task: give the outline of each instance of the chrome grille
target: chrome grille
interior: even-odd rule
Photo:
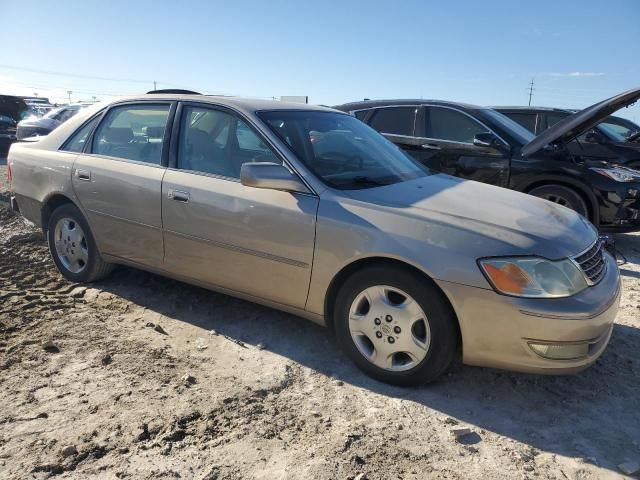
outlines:
[[[606,265],[603,253],[603,245],[601,241],[598,241],[585,252],[573,258],[576,263],[580,266],[589,284],[593,285],[599,282],[605,274]]]

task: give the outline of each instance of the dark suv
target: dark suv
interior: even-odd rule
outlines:
[[[28,110],[28,106],[21,98],[7,95],[0,95],[0,157],[5,157],[11,144],[16,141],[16,134],[17,124],[26,114]]]
[[[582,134],[574,141],[567,144],[567,150],[573,155],[593,158],[626,165],[631,168],[640,169],[640,127],[629,120],[613,116],[609,116],[599,124]],[[575,113],[575,111],[555,108],[533,107],[492,107],[502,113],[537,135],[554,125],[561,120]]]
[[[640,172],[610,163],[571,153],[567,147],[576,137],[589,130],[613,112],[632,103],[640,97],[640,88],[613,97],[567,117],[537,136],[504,115],[489,108],[450,102],[423,100],[392,100],[355,102],[333,107],[352,114],[375,129],[430,169],[460,177],[521,191],[567,206],[589,218],[594,224],[608,230],[640,230]]]

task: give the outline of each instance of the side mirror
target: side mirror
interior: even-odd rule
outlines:
[[[268,189],[305,193],[310,193],[305,184],[296,176],[290,172],[287,168],[280,164],[268,162],[256,162],[254,163],[244,163],[241,167],[240,178],[241,184],[250,187]]]
[[[492,133],[486,132],[482,132],[484,133],[479,133],[474,136],[473,141],[473,145],[480,147],[499,148],[503,143]]]

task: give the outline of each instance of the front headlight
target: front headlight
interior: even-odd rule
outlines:
[[[594,172],[614,180],[618,182],[623,182],[640,181],[640,174],[630,169],[619,167],[613,168],[589,168]]]
[[[498,293],[527,298],[558,298],[571,296],[588,287],[585,277],[577,265],[568,259],[557,261],[552,261],[538,257],[510,257],[508,258],[491,258],[479,260],[479,265],[490,283]]]

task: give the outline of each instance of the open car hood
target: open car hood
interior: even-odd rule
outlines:
[[[533,140],[522,147],[521,152],[524,157],[530,156],[536,153],[547,145],[552,144],[564,144],[569,142],[578,136],[592,128],[614,112],[633,103],[640,98],[640,88],[636,88],[607,99],[575,113],[563,119],[534,138]]]

